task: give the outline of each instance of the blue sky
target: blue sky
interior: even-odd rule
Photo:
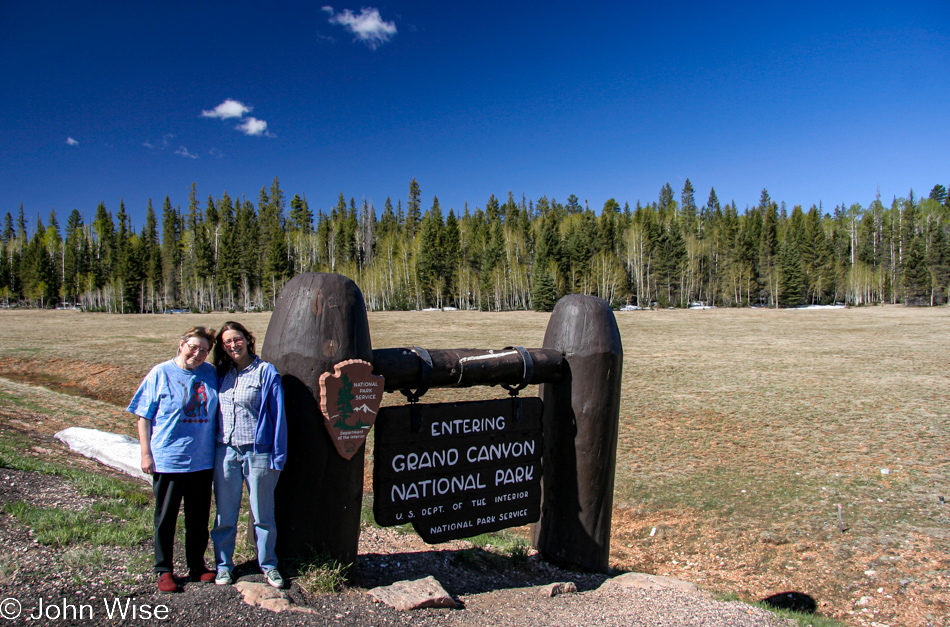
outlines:
[[[606,200],[653,202],[666,181],[679,193],[688,176],[702,205],[713,185],[721,201],[754,206],[765,187],[774,200],[803,205],[870,204],[878,189],[886,203],[913,190],[924,197],[937,182],[950,187],[950,4],[944,0],[895,2],[523,2],[372,2],[364,4],[281,2],[0,2],[0,117],[6,130],[0,145],[0,215],[23,208],[31,221],[55,208],[61,223],[74,207],[90,218],[100,200],[114,213],[121,197],[139,229],[149,197],[159,209],[165,196],[184,208],[193,181],[201,197],[245,194],[255,203],[260,189],[278,176],[287,195],[305,194],[312,209],[330,209],[340,192],[381,209],[387,196],[404,199],[413,176],[421,185],[424,209],[437,194],[443,209],[483,206],[490,195],[565,200],[572,193],[598,211]]]

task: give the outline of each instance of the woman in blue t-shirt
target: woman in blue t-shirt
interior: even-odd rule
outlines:
[[[154,531],[155,572],[158,578],[158,590],[163,593],[177,592],[179,588],[173,570],[173,552],[176,523],[180,507],[184,501],[186,562],[191,580],[205,582],[214,581],[214,573],[207,568],[204,557],[209,538],[208,528],[213,474],[215,425],[218,402],[216,370],[205,361],[214,341],[214,330],[203,327],[192,327],[180,339],[176,357],[153,367],[138,388],[127,410],[137,416],[143,471],[153,476],[153,491],[155,496]]]

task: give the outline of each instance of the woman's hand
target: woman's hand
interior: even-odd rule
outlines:
[[[150,475],[155,472],[155,465],[150,451],[142,453],[141,466],[143,472]]]

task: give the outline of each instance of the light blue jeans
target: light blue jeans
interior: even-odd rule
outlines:
[[[217,444],[215,452],[214,481],[214,494],[217,512],[214,527],[211,532],[217,567],[232,570],[239,512],[244,483],[248,485],[251,513],[253,518],[259,564],[262,570],[266,571],[277,567],[277,558],[275,553],[276,531],[274,511],[274,491],[280,475],[280,471],[270,469],[270,453],[254,454],[252,445],[234,447],[229,445]]]

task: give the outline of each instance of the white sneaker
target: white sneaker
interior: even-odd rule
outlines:
[[[216,585],[228,585],[232,584],[232,578],[231,573],[229,569],[222,567],[218,567],[215,582]]]
[[[285,584],[284,580],[276,568],[265,571],[265,577],[269,585],[278,589],[283,588]]]

